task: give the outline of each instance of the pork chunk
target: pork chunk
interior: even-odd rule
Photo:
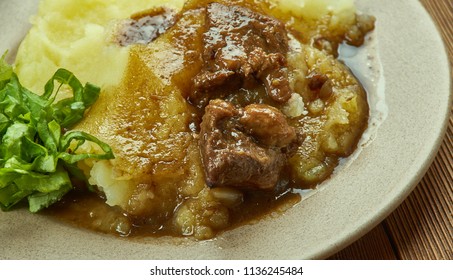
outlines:
[[[272,189],[276,186],[283,168],[286,164],[289,156],[299,141],[294,128],[288,124],[284,115],[277,109],[267,105],[249,105],[244,109],[235,107],[230,103],[217,99],[211,101],[205,110],[201,127],[200,147],[208,185],[212,187],[226,187],[264,189]]]
[[[195,90],[191,97],[192,102],[197,103],[207,95],[211,94],[220,87],[239,88],[246,88],[259,83],[264,85],[269,96],[276,102],[283,103],[288,101],[292,93],[289,85],[286,55],[289,49],[287,33],[284,24],[273,18],[256,13],[246,8],[238,6],[227,6],[217,3],[212,3],[207,6],[207,30],[204,34],[204,47],[203,54],[204,66],[202,70],[195,78],[194,84]]]

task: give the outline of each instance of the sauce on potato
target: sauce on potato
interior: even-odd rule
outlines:
[[[121,82],[104,87],[100,98],[76,129],[91,133],[113,147],[116,159],[109,161],[85,161],[81,167],[97,192],[87,192],[84,186],[77,188],[73,194],[47,212],[84,227],[125,236],[150,235],[192,236],[198,239],[208,239],[223,231],[272,213],[280,213],[301,200],[297,190],[313,188],[330,176],[341,158],[349,156],[355,149],[360,138],[367,125],[369,110],[365,90],[347,67],[335,59],[338,45],[345,41],[360,46],[366,33],[373,28],[373,17],[354,16],[341,24],[335,25],[335,14],[328,14],[318,19],[298,17],[282,7],[272,5],[267,1],[240,0],[230,1],[214,1],[194,0],[186,2],[183,8],[172,16],[164,16],[169,10],[164,8],[132,15],[130,19],[116,21],[112,34],[124,38],[124,29],[133,25],[135,35],[127,37],[127,41],[108,40],[109,47],[129,51]],[[223,161],[223,170],[237,170],[244,179],[237,181],[230,178],[228,182],[210,180],[206,155],[216,152],[203,152],[203,138],[214,127],[203,124],[207,106],[215,100],[234,109],[228,124],[235,128],[222,130],[230,134],[239,131],[244,137],[231,138],[246,145],[236,145],[235,161]],[[270,150],[276,155],[276,164],[264,164],[252,156],[258,149],[249,149],[249,156],[238,156],[247,144]],[[245,162],[255,165],[268,175],[271,171],[265,168],[275,166],[276,181],[249,179],[260,172],[243,173],[240,167]],[[259,26],[262,21],[276,22],[279,28],[268,31],[282,37],[278,44],[266,36],[266,25]],[[281,129],[261,131],[253,121],[259,118],[265,123],[270,117]],[[154,38],[143,41],[140,25],[130,23],[142,19],[146,28],[157,28],[158,32],[147,32]],[[217,9],[239,21],[230,27],[224,22],[218,25]],[[288,141],[272,136],[273,132],[288,135]],[[219,38],[213,38],[213,32],[220,29],[224,33]],[[214,39],[218,39],[217,44],[209,45]],[[97,148],[86,145],[87,150]]]

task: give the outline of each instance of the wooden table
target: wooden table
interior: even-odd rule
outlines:
[[[453,260],[453,116],[451,114],[446,136],[438,154],[429,170],[411,195],[405,200],[403,204],[378,226],[362,238],[329,259],[391,259],[414,260]],[[450,66],[453,66],[453,0],[420,0],[437,24],[445,42],[450,59]],[[453,85],[453,70],[450,77]]]

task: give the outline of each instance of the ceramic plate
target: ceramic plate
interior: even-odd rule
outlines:
[[[377,52],[380,58],[385,84],[382,79],[380,84],[385,95],[388,116],[379,128],[374,139],[349,166],[324,183],[321,188],[279,217],[267,218],[253,225],[247,225],[228,232],[211,241],[197,242],[189,240],[154,239],[138,242],[95,233],[71,227],[43,216],[30,214],[24,210],[0,213],[0,257],[8,259],[220,259],[313,259],[324,258],[340,250],[360,237],[377,225],[403,201],[422,177],[433,159],[442,140],[451,103],[451,96],[448,60],[442,41],[431,19],[418,1],[395,1],[391,0],[367,1],[357,1],[359,10],[377,17],[377,27],[375,35]],[[11,57],[29,27],[28,17],[36,11],[37,0],[1,0],[0,5],[0,53],[9,48]]]

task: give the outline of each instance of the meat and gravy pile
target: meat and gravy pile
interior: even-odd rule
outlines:
[[[360,46],[368,32],[374,28],[374,18],[356,13],[352,1],[206,0],[174,1],[117,1],[111,0],[81,1],[69,0],[59,1],[43,0],[32,29],[20,48],[16,63],[17,73],[30,88],[42,88],[39,74],[60,67],[66,67],[87,81],[97,83],[102,89],[100,97],[76,128],[94,135],[111,146],[116,158],[112,160],[86,160],[79,165],[88,179],[89,187],[80,182],[69,196],[47,212],[85,227],[124,236],[151,235],[192,236],[197,239],[208,239],[223,231],[275,212],[280,213],[301,200],[297,190],[314,188],[330,176],[341,159],[352,154],[368,122],[368,107],[366,94],[360,83],[343,63],[337,60],[339,45],[343,43]],[[81,149],[96,152],[97,146],[85,144]]]

